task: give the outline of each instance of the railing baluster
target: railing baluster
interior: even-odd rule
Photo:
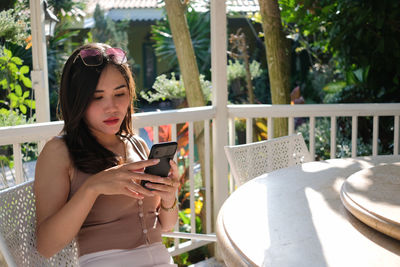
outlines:
[[[393,153],[394,155],[398,155],[399,153],[399,116],[394,116],[394,146]]]
[[[332,159],[336,158],[336,116],[331,116],[331,126],[330,137],[331,135],[330,142],[330,158]]]
[[[378,136],[379,122],[379,118],[378,116],[374,116],[373,119],[373,146],[372,148],[373,152],[373,156],[376,156],[378,151],[377,144],[378,146]]]
[[[157,126],[153,126],[153,143],[159,143],[159,129],[158,124]]]
[[[352,146],[352,156],[353,158],[357,156],[357,145],[358,127],[358,117],[356,116],[352,116],[352,142],[351,140]]]
[[[246,118],[246,143],[252,143],[253,141],[253,118]]]
[[[206,155],[211,155],[210,146],[210,125],[209,120],[205,120],[204,123],[204,136],[205,154],[204,152],[205,157],[204,161],[205,163],[204,170],[205,168],[204,174],[205,172],[205,194],[206,222],[206,233],[211,233],[211,215],[212,211],[211,206],[211,190],[210,175],[211,177],[210,170],[210,157]]]
[[[172,124],[171,127],[171,141],[173,141],[177,140],[177,126],[176,124]],[[179,221],[178,219],[174,227],[174,231],[179,232]],[[174,238],[174,246],[176,249],[179,245],[179,240],[178,238]],[[177,158],[177,154],[179,153],[175,153],[174,157],[174,161],[177,163],[178,162]],[[178,192],[176,192],[176,197],[178,197]]]
[[[268,117],[267,125],[268,137],[267,135],[268,140],[273,138],[274,136],[274,126],[273,119],[272,117]]]
[[[188,135],[189,141],[189,171],[190,191],[190,198],[191,228],[191,233],[195,233],[196,232],[195,221],[195,211],[194,184],[194,140],[193,127],[194,123],[193,122],[189,122],[189,131]]]
[[[233,117],[228,119],[228,123],[229,139],[229,145],[235,145],[235,118]],[[235,187],[235,183],[231,173],[230,172],[229,179],[229,193],[231,193],[233,192]],[[229,165],[228,163],[228,167],[229,169]]]
[[[235,127],[235,118],[233,117],[234,118],[229,118],[228,120],[229,126],[228,124],[229,138],[229,145],[235,145],[235,134],[236,136]]]
[[[311,118],[310,116],[309,133],[309,147],[311,155],[313,160],[315,160],[315,118],[313,115]]]
[[[294,132],[294,117],[288,117],[288,131],[289,135],[292,135]]]
[[[14,143],[16,144],[13,144],[14,165],[15,172],[16,178],[16,184],[19,184],[23,182],[24,181],[23,174],[23,167],[22,158],[21,145],[18,143]]]

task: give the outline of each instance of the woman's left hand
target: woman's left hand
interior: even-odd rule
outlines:
[[[151,191],[156,195],[158,195],[161,197],[162,205],[165,207],[170,207],[174,205],[175,200],[176,196],[176,192],[180,185],[179,178],[178,167],[176,163],[172,160],[170,160],[171,169],[168,177],[163,177],[156,181],[151,181],[157,183],[146,183],[146,187],[155,191]]]

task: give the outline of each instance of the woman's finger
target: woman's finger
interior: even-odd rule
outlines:
[[[145,188],[139,184],[137,183],[132,179],[131,179],[128,183],[126,187],[127,188],[131,191],[133,191],[139,194],[140,194],[152,197],[153,196],[154,196],[153,192]]]
[[[122,168],[132,171],[139,170],[141,170],[149,166],[152,166],[158,164],[160,160],[158,159],[148,159],[150,160],[135,161],[137,162],[128,163],[124,164]]]
[[[179,174],[178,173],[178,167],[176,163],[174,162],[176,161],[170,160],[170,162],[169,162],[173,173]]]
[[[176,190],[179,186],[179,182],[174,180],[175,179],[167,178],[163,178],[162,182],[160,183],[150,183],[146,184],[146,187],[159,191],[168,192],[175,192]]]

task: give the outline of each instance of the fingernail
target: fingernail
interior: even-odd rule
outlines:
[[[157,163],[161,160],[157,159],[153,159],[152,161],[153,163]]]

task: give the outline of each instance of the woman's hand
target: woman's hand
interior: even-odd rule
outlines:
[[[152,182],[158,182],[164,178],[149,174],[143,172],[144,168],[155,165],[159,162],[159,159],[152,159],[150,160],[146,160],[115,166],[100,172],[90,177],[87,181],[86,185],[94,191],[96,195],[115,195],[120,194],[139,199],[143,199],[146,196],[154,196],[153,192],[141,186],[139,181],[144,180]]]
[[[162,205],[165,207],[172,207],[174,204],[176,196],[175,195],[178,188],[180,184],[179,180],[179,176],[177,164],[172,160],[170,160],[171,169],[168,177],[160,177],[153,180],[148,180],[154,183],[147,183],[145,186],[155,191],[149,191],[161,197]]]

